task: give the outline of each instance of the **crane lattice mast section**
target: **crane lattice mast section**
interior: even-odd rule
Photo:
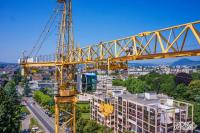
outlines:
[[[63,5],[63,9],[62,18],[60,26],[60,33],[59,35],[57,48],[56,61],[60,65],[56,65],[56,80],[58,84],[58,91],[56,96],[54,97],[55,101],[55,133],[59,132],[59,113],[62,108],[64,108],[67,113],[66,120],[63,124],[62,127],[63,133],[66,129],[74,133],[76,132],[76,110],[75,112],[77,98],[76,100],[76,96],[77,92],[76,89],[76,85],[74,82],[75,69],[75,65],[66,65],[65,62],[70,60],[68,59],[70,55],[72,59],[73,54],[69,54],[71,53],[69,52],[74,50],[74,39],[73,35],[72,18],[72,4],[71,0],[58,0],[59,3]]]

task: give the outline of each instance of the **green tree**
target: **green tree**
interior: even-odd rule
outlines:
[[[146,75],[140,76],[139,79],[146,82],[146,85],[147,83],[152,90],[158,89],[158,84],[161,84],[161,75],[160,74],[155,72],[152,72]]]
[[[81,117],[81,113],[82,113],[80,108],[76,105],[76,120],[78,121]]]
[[[15,83],[16,84],[17,84],[21,81],[22,77],[20,73],[20,71],[17,71],[14,73],[13,80]]]
[[[86,119],[80,118],[81,119],[77,120],[77,129],[76,127],[77,133],[84,133],[84,130],[83,132],[85,125],[86,127],[86,125],[88,121]]]
[[[15,96],[16,97],[17,96],[16,87],[15,89],[16,85],[14,81],[10,81],[5,85],[4,89],[7,95],[10,96]]]
[[[200,80],[200,73],[192,73],[191,75],[193,80]]]
[[[113,85],[119,86],[123,86],[128,88],[126,89],[131,93],[139,93],[147,91],[151,90],[150,89],[150,88],[146,83],[146,82],[139,79],[133,78],[134,77],[129,77],[128,79],[124,81],[120,79],[117,79],[113,81]]]
[[[198,103],[194,103],[194,116],[193,116],[195,124],[199,125],[200,123],[200,104]]]
[[[172,75],[163,74],[165,75],[161,75],[160,88],[161,92],[171,96],[173,96],[175,87],[176,87],[176,82],[175,84],[174,76]]]
[[[158,92],[159,93],[165,93],[171,96],[172,96],[174,92],[174,88],[176,87],[175,78],[175,76],[174,75],[166,74],[161,74],[163,75],[153,72],[146,75],[142,76],[139,77],[140,80],[145,81],[149,88],[149,90]]]
[[[49,95],[49,96],[53,97],[53,89],[49,88],[41,88],[43,89],[39,90],[45,94]]]
[[[39,103],[41,103],[42,99],[42,92],[38,90],[39,91],[35,91],[33,94],[33,98]]]
[[[43,106],[48,106],[52,99],[50,96],[43,94],[42,95],[41,100],[42,98],[41,103]]]
[[[133,78],[132,77],[131,82],[126,83],[127,88],[129,92],[134,93],[141,93],[147,91],[149,91],[150,90],[148,86],[145,81],[142,81],[138,79]]]
[[[94,121],[90,120],[89,120],[83,130],[84,132],[85,133],[97,133],[97,132],[99,128],[98,124]]]
[[[23,93],[25,96],[29,96],[29,94],[31,91],[28,85],[28,83],[25,83],[25,84],[24,88]]]
[[[2,74],[0,77],[4,79],[8,79],[8,75],[6,74]]]
[[[184,84],[178,84],[175,89],[173,94],[172,94],[174,98],[182,100],[187,100],[188,99],[187,94],[188,86],[187,86]]]
[[[97,133],[113,133],[112,129],[108,128],[110,127],[104,127],[106,126],[99,125],[99,127]]]
[[[192,80],[192,76],[186,73],[185,73],[181,72],[183,73],[178,73],[175,77],[176,84],[181,84],[182,83],[186,85],[188,85]]]
[[[116,79],[112,81],[112,84],[115,86],[124,86],[124,81],[120,79]]]
[[[48,96],[50,95],[45,94],[42,92],[38,90],[39,91],[35,91],[33,94],[33,98],[40,104],[44,107],[47,107],[48,109],[52,109],[52,108],[54,105],[53,97]],[[54,112],[54,110],[52,110],[50,111]]]
[[[200,103],[200,80],[192,80],[194,81],[190,82],[188,92],[187,90],[188,98],[189,100]]]
[[[19,98],[17,94],[14,81],[11,81],[7,83],[3,89],[0,89],[0,123],[0,132],[5,133],[18,133],[20,128],[20,105]]]

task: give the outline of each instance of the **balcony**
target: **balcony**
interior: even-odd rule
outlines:
[[[150,131],[153,133],[155,133],[155,127],[154,126],[150,126]]]
[[[132,103],[131,104],[130,102],[128,107],[134,109],[136,109],[136,105]]]
[[[137,110],[141,112],[142,112],[142,106],[137,105]]]
[[[138,126],[142,127],[142,121],[138,120],[137,123]]]
[[[142,116],[143,116],[141,112],[137,112],[137,118],[138,118],[142,120]]]

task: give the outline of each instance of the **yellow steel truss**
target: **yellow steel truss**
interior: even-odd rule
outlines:
[[[75,55],[75,59],[74,57],[73,60],[69,54],[69,60],[65,64],[81,64],[85,63],[89,64],[92,62],[98,63],[104,61],[113,61],[117,62],[133,60],[151,59],[160,58],[164,58],[180,56],[192,56],[199,55],[200,45],[200,36],[199,29],[195,28],[200,25],[200,20],[195,22],[189,23],[181,25],[171,27],[155,31],[149,32],[145,32],[132,36],[125,38],[100,43],[100,44],[90,46],[83,48],[77,48],[69,53]],[[192,36],[193,36],[195,40],[189,40],[192,42],[186,42],[186,38],[187,39]],[[188,32],[192,32],[189,37]],[[193,41],[197,41],[193,45],[192,44]]]
[[[127,62],[133,60],[142,60],[151,59],[166,58],[188,56],[200,56],[200,20],[195,22],[189,23],[158,30],[149,32],[145,32],[132,36],[120,39],[110,41],[106,42],[102,42],[98,44],[82,48],[73,48],[66,54],[64,54],[64,44],[62,48],[60,45],[62,55],[61,59],[57,53],[57,60],[36,60],[30,61],[26,58],[21,59],[20,63],[24,69],[24,72],[27,72],[29,68],[36,67],[56,67],[56,78],[59,83],[58,96],[55,96],[55,124],[56,122],[55,132],[58,133],[59,131],[59,106],[63,103],[67,103],[71,105],[71,110],[69,120],[64,123],[64,126],[70,127],[71,131],[76,132],[75,127],[75,109],[76,97],[77,93],[75,89],[74,90],[74,85],[69,82],[69,80],[72,80],[74,75],[75,69],[75,65],[80,64],[85,64],[87,70],[102,69],[112,70],[121,69],[127,69]],[[38,58],[36,57],[30,57],[33,58]]]
[[[200,56],[200,21],[196,21],[190,23],[184,24],[163,29],[149,32],[145,32],[132,36],[120,39],[110,41],[82,48],[77,47],[73,50],[69,51],[69,54],[65,58],[64,62],[58,61],[53,61],[49,62],[44,61],[36,62],[29,62],[22,60],[21,64],[25,67],[37,67],[44,66],[42,67],[51,66],[72,65],[81,64],[93,64],[97,67],[98,66],[102,66],[97,68],[103,68],[102,64],[109,66],[109,64],[113,64],[117,65],[116,69],[120,69],[119,65],[126,61],[135,60],[155,59],[160,58],[182,57],[183,56]],[[124,69],[124,64],[120,66]],[[106,68],[108,67],[103,67]]]

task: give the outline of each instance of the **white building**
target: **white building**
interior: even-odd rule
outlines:
[[[48,80],[35,80],[33,81],[29,81],[29,86],[31,90],[39,90],[43,88],[50,88],[55,89],[56,87],[56,83],[54,81]]]
[[[180,127],[179,129],[175,130],[175,124],[184,122],[193,123],[193,105],[185,102],[177,101],[165,95],[153,93],[142,93],[140,94],[124,94],[116,96],[101,94],[94,95],[90,103],[91,109],[91,113],[90,118],[100,124],[105,125],[109,127],[116,133],[122,133],[126,131],[129,131],[137,133],[190,133],[194,132],[190,130],[185,130],[184,127]],[[102,103],[107,103],[113,106],[114,110],[112,114],[106,118],[103,115],[99,110],[99,108]]]

